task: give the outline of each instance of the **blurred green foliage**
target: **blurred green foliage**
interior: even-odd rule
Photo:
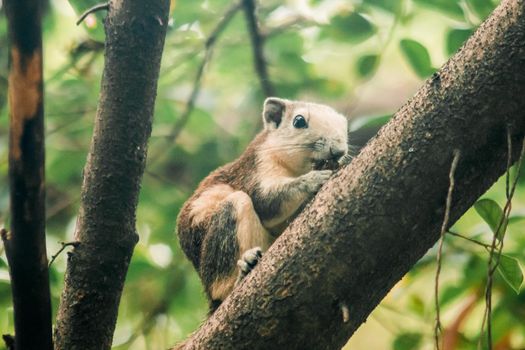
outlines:
[[[153,132],[149,148],[150,157],[144,177],[137,216],[137,227],[140,237],[127,277],[114,342],[115,349],[163,349],[184,338],[206,318],[207,307],[198,277],[178,246],[174,232],[176,216],[183,203],[200,181],[212,170],[238,156],[260,126],[259,118],[263,97],[252,63],[249,37],[243,15],[238,12],[218,38],[213,54],[205,69],[199,94],[188,122],[175,142],[167,141],[174,125],[181,118],[204,55],[204,44],[231,2],[225,0],[183,1],[172,1],[171,17],[161,69]],[[351,117],[353,131],[381,125],[416,91],[418,86],[453,54],[497,5],[497,1],[485,0],[316,0],[286,1],[262,0],[257,8],[262,32],[267,36],[264,48],[271,81],[280,96],[295,99],[309,99],[332,105]],[[82,172],[90,142],[103,65],[103,11],[89,17],[79,28],[74,24],[79,13],[96,3],[90,0],[55,0],[50,3],[44,21],[47,165],[47,228],[49,257],[59,249],[59,241],[72,241],[79,201]],[[418,349],[431,347],[434,315],[433,290],[436,252],[433,248],[393,290],[348,344],[353,349]],[[476,349],[479,336],[488,256],[486,247],[452,236],[446,236],[440,298],[445,329],[457,321],[463,307],[474,297],[475,302],[456,334],[459,349]],[[525,348],[525,293],[521,291],[525,244],[524,220],[525,204],[525,181],[520,181],[513,204],[512,216],[504,226],[507,231],[499,272],[494,275],[493,333],[496,344],[510,343],[513,348]],[[500,180],[473,209],[466,213],[452,230],[471,239],[490,244],[505,201],[505,180]],[[7,50],[1,49],[0,57],[0,226],[8,226],[7,149],[8,118],[6,105]],[[0,330],[1,334],[14,332],[9,281],[5,256],[0,247]],[[63,253],[51,267],[50,274],[54,311],[58,305],[67,256]],[[7,48],[5,16],[0,8],[0,48]]]
[[[431,59],[428,51],[423,45],[416,41],[411,39],[402,39],[400,42],[400,48],[403,53],[415,72],[419,77],[423,78],[427,77],[434,72],[434,69],[432,68]]]

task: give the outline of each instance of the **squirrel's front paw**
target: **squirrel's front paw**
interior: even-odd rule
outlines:
[[[236,261],[239,268],[239,275],[237,281],[237,283],[241,281],[257,264],[262,257],[262,249],[259,247],[255,247],[244,252],[240,260]]]
[[[330,177],[334,172],[331,170],[313,170],[302,176],[302,182],[303,190],[309,193],[316,193],[321,187]]]

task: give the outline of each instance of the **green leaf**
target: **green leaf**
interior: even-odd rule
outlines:
[[[304,89],[307,89],[327,98],[342,97],[348,91],[339,81],[326,79],[322,78],[311,78],[304,81],[303,85]]]
[[[290,32],[283,32],[282,34],[271,36],[268,39],[265,44],[269,49],[270,52],[275,52],[275,54],[288,53],[295,53],[303,51],[304,41],[303,37],[297,32],[288,31]]]
[[[365,4],[377,7],[388,12],[395,13],[393,14],[398,13],[400,6],[402,3],[401,1],[383,0],[365,0],[364,3]]]
[[[409,332],[400,334],[396,337],[393,343],[393,350],[412,350],[419,349],[419,346],[422,340],[422,335],[419,333],[414,333]]]
[[[422,316],[426,315],[425,314],[425,304],[423,300],[420,296],[416,295],[411,295],[408,301],[408,308],[416,314]]]
[[[520,223],[520,222],[525,220],[525,216],[523,215],[514,215],[508,218],[508,224],[515,224]]]
[[[452,29],[447,32],[446,37],[446,51],[448,55],[451,55],[457,51],[463,44],[473,33],[473,29]]]
[[[458,286],[454,285],[450,286],[447,286],[441,294],[441,295],[439,299],[441,307],[443,307],[448,304],[452,302],[465,293],[466,287],[464,284]]]
[[[503,216],[503,211],[499,205],[493,200],[486,198],[477,201],[474,205],[476,211],[484,221],[488,224],[492,231],[496,236],[498,240],[503,239],[508,222],[505,218],[502,224],[501,223]],[[498,229],[499,228],[499,232],[496,232]]]
[[[206,110],[196,106],[193,111],[191,116],[186,125],[184,131],[190,133],[194,135],[199,135],[200,138],[203,139],[210,136],[215,135],[216,130],[215,127],[215,121],[210,113]]]
[[[365,55],[360,57],[357,61],[357,69],[358,75],[362,78],[367,78],[374,74],[378,66],[379,60],[379,56],[375,54],[371,54],[373,55]]]
[[[126,279],[128,284],[135,281],[157,272],[156,268],[153,264],[144,254],[144,253],[139,251],[138,253],[134,255],[129,268]]]
[[[487,17],[488,17],[495,7],[491,0],[468,0],[466,1],[470,9],[482,20],[483,20]]]
[[[517,259],[506,255],[501,255],[499,261],[498,270],[503,278],[516,293],[519,294],[521,289],[521,286],[523,282],[523,272],[519,262]]]
[[[340,15],[333,17],[330,24],[324,27],[323,31],[321,33],[321,37],[325,38],[327,37],[341,41],[356,43],[362,42],[372,36],[376,31],[376,27],[364,17],[360,14],[355,12],[348,14]]]
[[[492,322],[492,336],[498,343],[512,332],[512,329],[518,324],[523,326],[522,318],[520,316],[520,312],[515,312],[518,310],[509,309],[517,306],[520,311],[523,309],[523,302],[519,302],[519,304],[514,303],[509,300],[510,299],[518,300],[522,298],[514,298],[504,295],[502,301],[493,309]]]
[[[431,8],[439,11],[448,16],[456,17],[454,18],[458,19],[464,19],[464,14],[463,10],[460,5],[458,0],[414,0],[414,2],[422,6]]]
[[[421,78],[425,78],[432,74],[434,70],[431,65],[431,61],[430,56],[427,49],[423,45],[416,41],[411,39],[404,39],[400,41],[400,47],[402,52],[416,74]]]

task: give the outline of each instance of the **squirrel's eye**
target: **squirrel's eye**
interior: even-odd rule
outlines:
[[[298,115],[294,117],[293,122],[293,126],[296,128],[307,128],[308,126],[307,122],[304,116],[300,115]]]

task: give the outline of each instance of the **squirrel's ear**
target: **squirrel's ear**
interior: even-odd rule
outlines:
[[[282,99],[274,97],[270,97],[265,100],[263,110],[263,119],[264,125],[266,129],[276,129],[280,124],[284,115],[286,107],[286,101]]]

